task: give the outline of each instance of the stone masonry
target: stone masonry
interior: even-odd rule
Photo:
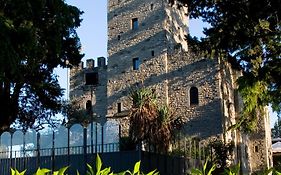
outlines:
[[[272,166],[272,160],[270,131],[268,115],[259,117],[259,129],[254,134],[246,134],[237,130],[227,131],[228,127],[235,123],[241,111],[242,103],[237,90],[236,79],[241,76],[239,72],[233,70],[230,65],[219,59],[203,58],[193,54],[188,48],[188,44],[185,39],[188,32],[188,8],[177,3],[172,6],[165,0],[108,0],[108,65],[105,58],[101,57],[97,59],[98,63],[96,67],[93,60],[88,60],[85,68],[82,62],[79,67],[72,68],[70,72],[70,100],[78,102],[79,107],[86,108],[86,103],[90,101],[92,106],[93,115],[104,120],[118,116],[120,112],[129,110],[133,104],[129,96],[130,90],[138,84],[155,89],[162,104],[168,104],[175,114],[183,119],[185,123],[183,130],[188,136],[206,139],[217,137],[223,139],[227,142],[234,142],[235,148],[233,159],[234,163],[241,162],[242,174],[249,174]],[[128,125],[128,118],[118,118],[123,129],[121,134],[126,135]],[[193,90],[197,91],[197,102],[192,102]]]

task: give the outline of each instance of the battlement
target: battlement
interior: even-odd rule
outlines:
[[[90,71],[94,70],[96,71],[100,69],[107,69],[106,58],[104,57],[98,57],[97,59],[97,63],[94,59],[87,59],[85,62],[81,61],[78,66],[72,67],[70,73],[71,75],[76,74],[82,71]],[[86,63],[86,66],[84,66],[84,63]]]

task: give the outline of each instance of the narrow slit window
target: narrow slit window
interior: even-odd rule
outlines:
[[[140,61],[139,58],[134,58],[133,61],[133,70],[139,70],[140,65]]]
[[[190,90],[190,105],[198,105],[199,103],[198,89],[195,87],[191,87]]]
[[[122,104],[121,103],[117,103],[117,112],[120,113],[121,113],[122,109]]]
[[[153,49],[151,52],[151,56],[155,56],[155,53]]]
[[[88,100],[86,103],[86,110],[88,114],[90,114],[92,110],[92,104],[91,100]]]
[[[150,6],[150,10],[153,10],[154,6],[154,4],[151,4]]]
[[[119,35],[117,37],[119,41],[121,39],[121,35]]]
[[[139,18],[133,18],[132,21],[132,30],[137,30],[139,26],[138,19]]]
[[[98,81],[99,83],[98,78],[98,73],[97,72],[93,72],[91,73],[86,73],[85,76],[86,81],[86,85],[98,85]]]

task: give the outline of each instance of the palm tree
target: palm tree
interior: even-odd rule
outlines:
[[[133,105],[130,111],[130,136],[132,140],[136,143],[140,143],[142,141],[151,144],[155,147],[156,151],[163,153],[168,152],[170,144],[173,137],[173,133],[178,127],[178,120],[175,120],[174,117],[167,106],[159,106],[157,103],[157,97],[155,92],[149,88],[142,87],[138,89],[131,92],[131,97],[133,101]]]

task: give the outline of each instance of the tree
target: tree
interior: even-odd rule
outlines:
[[[232,67],[242,72],[243,76],[238,79],[239,90],[242,96],[244,103],[244,107],[239,125],[248,130],[254,129],[258,114],[262,113],[264,106],[272,104],[274,110],[280,113],[281,109],[281,27],[281,0],[203,0],[199,1],[189,0],[178,0],[178,9],[183,5],[187,5],[189,9],[189,14],[191,18],[196,18],[201,17],[203,21],[210,24],[209,28],[204,29],[205,38],[198,39],[197,37],[186,36],[190,46],[193,51],[209,57],[216,57],[220,58],[224,61],[231,63]],[[170,0],[171,5],[175,3],[175,0]]]
[[[80,16],[82,13],[78,8],[68,5],[62,0],[0,0],[0,80],[1,84],[0,89],[0,131],[8,129],[12,123],[16,121],[27,126],[40,126],[42,123],[49,122],[51,117],[60,111],[61,105],[62,90],[58,83],[57,76],[52,72],[57,66],[66,67],[70,65],[78,65],[83,56],[80,52],[81,45],[75,29],[80,26],[81,21]]]
[[[274,128],[273,126],[271,133],[272,133],[272,138],[281,138],[281,120],[279,116],[277,120],[274,124]]]
[[[169,147],[175,131],[181,127],[182,123],[179,118],[176,119],[169,110],[168,106],[160,106],[157,102],[157,97],[155,92],[149,88],[142,87],[131,92],[131,97],[133,101],[133,105],[130,111],[130,126],[129,130],[131,140],[137,143],[143,142],[150,144],[154,146],[156,151],[160,152],[165,153],[169,150]]]

